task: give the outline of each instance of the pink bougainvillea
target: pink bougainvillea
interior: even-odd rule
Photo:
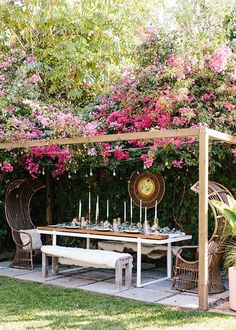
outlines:
[[[213,53],[209,61],[209,66],[213,72],[219,73],[225,70],[227,65],[228,59],[231,55],[232,53],[231,49],[227,46],[223,45],[217,51]]]
[[[10,172],[8,173],[13,172],[14,169],[12,165],[10,165],[12,164],[6,161],[4,161],[1,167],[1,171],[4,172]]]
[[[180,168],[182,168],[184,164],[184,160],[182,159],[178,160],[173,160],[172,163],[174,167],[182,169]]]

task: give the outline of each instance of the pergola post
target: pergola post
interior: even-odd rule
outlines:
[[[199,286],[199,309],[204,310],[208,310],[208,245],[208,174],[209,152],[209,136],[207,128],[201,128],[199,133]]]

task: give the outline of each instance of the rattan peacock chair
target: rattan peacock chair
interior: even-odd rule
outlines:
[[[31,230],[36,228],[32,222],[30,212],[30,206],[31,200],[34,194],[45,187],[39,180],[27,179],[17,179],[17,180],[10,182],[7,187],[5,195],[5,211],[6,219],[10,227],[12,232],[12,236],[16,246],[16,250],[14,258],[10,266],[16,268],[26,268],[33,269],[33,256],[40,252],[40,248],[34,248],[33,239],[32,234],[27,233],[27,230]],[[23,244],[22,235],[27,238],[27,244]]]
[[[227,194],[233,196],[225,187],[218,183],[209,180],[208,189],[208,202],[214,216],[215,222],[215,227],[212,235],[208,242],[208,270],[209,274],[208,289],[208,293],[219,293],[225,291],[225,289],[220,274],[220,266],[225,246],[229,236],[228,235],[230,231],[228,222],[225,219],[216,209],[212,204],[210,200],[217,200],[222,201],[228,204]],[[195,249],[196,255],[198,255],[198,246],[184,246],[178,250],[176,257],[176,263],[174,267],[173,288],[174,288],[180,291],[184,291],[196,293],[198,292],[198,286],[199,264],[198,257],[193,261],[186,260],[183,256],[184,252],[190,251]],[[194,192],[199,193],[199,182],[197,182],[191,188]]]

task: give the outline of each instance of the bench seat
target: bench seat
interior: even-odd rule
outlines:
[[[56,246],[49,245],[45,246],[42,246],[41,250],[42,252],[42,274],[45,278],[48,274],[48,257],[52,257],[52,275],[58,274],[58,263],[63,264],[72,265],[76,265],[85,267],[102,268],[115,269],[115,281],[117,289],[121,290],[122,284],[122,269],[125,269],[125,287],[129,287],[131,283],[132,273],[132,261],[133,259],[131,255],[127,253],[121,253],[110,251],[86,249],[72,247]]]

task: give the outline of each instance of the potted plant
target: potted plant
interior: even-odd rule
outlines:
[[[230,268],[229,269],[229,304],[231,309],[235,311],[236,311],[236,243],[235,241],[228,244],[226,251],[226,256],[225,265]],[[228,200],[228,205],[222,202],[218,201],[212,201],[213,204],[229,223],[231,227],[232,231],[232,234],[233,238],[236,238],[236,200],[231,196],[227,196]]]

